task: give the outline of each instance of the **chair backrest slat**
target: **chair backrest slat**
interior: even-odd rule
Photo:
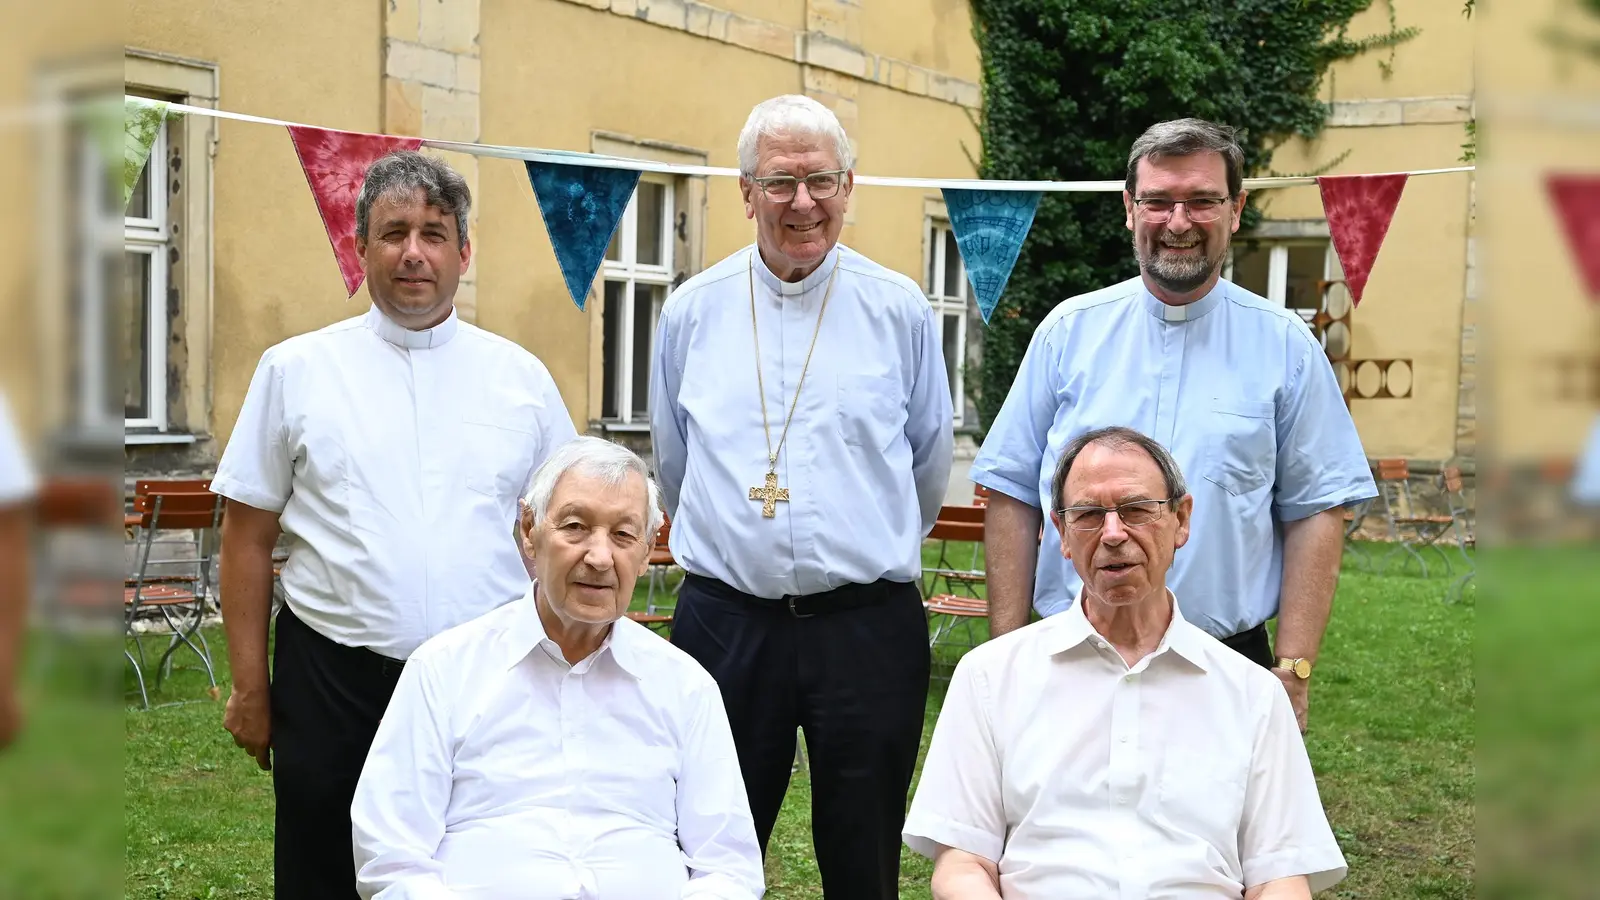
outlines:
[[[1377,467],[1378,481],[1404,481],[1410,478],[1408,461],[1402,457],[1397,459],[1379,459]]]
[[[109,479],[92,477],[48,478],[40,487],[36,505],[36,520],[42,528],[68,528],[92,526],[115,526],[123,509],[119,485]]]
[[[156,493],[204,493],[210,491],[211,479],[151,479],[135,481],[135,496],[143,496]]]
[[[173,529],[178,530],[208,529],[220,523],[221,496],[211,493],[162,493],[135,497],[135,511],[146,514],[151,528],[157,530]]]
[[[980,542],[984,540],[984,525],[980,522],[975,523],[951,521],[942,519],[936,522],[929,536],[931,539],[938,540]]]
[[[938,521],[943,521],[967,523],[984,523],[985,508],[978,506],[965,506],[947,505],[942,507],[938,516]]]

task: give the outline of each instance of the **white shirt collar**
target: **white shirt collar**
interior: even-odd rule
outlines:
[[[1228,282],[1224,279],[1219,279],[1213,289],[1204,296],[1190,303],[1180,306],[1169,305],[1153,295],[1140,277],[1142,298],[1151,314],[1162,321],[1175,323],[1199,319],[1214,310],[1227,293]]]
[[[366,326],[385,341],[400,347],[410,349],[428,349],[442,346],[457,334],[459,323],[458,315],[453,305],[448,318],[431,328],[420,330],[407,329],[388,318],[374,303],[365,317]]]
[[[645,672],[636,642],[639,636],[631,626],[635,624],[623,618],[615,621],[597,651],[572,667],[586,671],[607,651],[620,668],[635,679],[642,680]],[[514,632],[514,655],[509,665],[514,665],[548,639],[553,644],[538,614],[536,601],[537,581],[531,583],[525,596],[514,602],[520,606]]]
[[[814,271],[798,282],[785,281],[771,271],[759,253],[758,245],[752,245],[750,251],[756,279],[769,289],[783,297],[803,295],[826,284],[839,260],[840,248],[837,242]]]
[[[1156,649],[1149,657],[1153,659],[1170,649],[1202,671],[1209,671],[1204,634],[1184,618],[1176,597],[1170,588],[1166,590],[1173,603],[1173,618]],[[1049,619],[1055,625],[1054,634],[1043,642],[1049,655],[1055,655],[1081,645],[1097,633],[1086,617],[1083,606],[1083,591],[1081,590],[1068,610]]]

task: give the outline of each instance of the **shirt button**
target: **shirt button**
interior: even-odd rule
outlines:
[[[1119,738],[1119,742],[1126,745],[1129,741],[1129,737],[1127,735],[1123,735]]]

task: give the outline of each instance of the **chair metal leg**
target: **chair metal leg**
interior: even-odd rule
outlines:
[[[148,695],[146,689],[141,667],[132,654],[124,647],[124,653],[129,662],[133,665],[142,705],[144,709],[148,710],[150,706]],[[135,641],[137,645],[136,637]]]

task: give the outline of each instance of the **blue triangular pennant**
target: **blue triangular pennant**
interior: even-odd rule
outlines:
[[[640,172],[635,170],[527,161],[525,165],[558,263],[571,296],[580,310],[584,309],[588,293],[608,246],[639,180]]]
[[[952,229],[984,322],[988,322],[999,301],[1033,221],[1042,194],[1037,191],[1012,191],[945,188],[943,193]]]

